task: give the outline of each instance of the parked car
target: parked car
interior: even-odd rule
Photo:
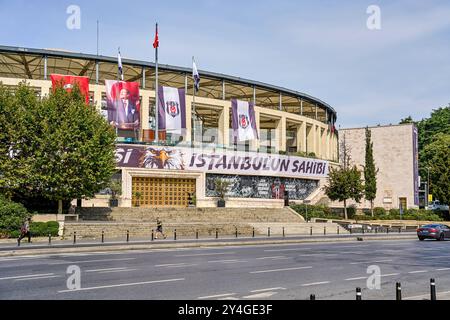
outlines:
[[[441,204],[439,200],[434,200],[436,201],[433,201],[428,205],[427,210],[434,210],[449,211],[449,206],[444,204]]]
[[[444,238],[450,238],[450,227],[446,225],[440,224],[428,224],[430,225],[425,225],[418,228],[417,231],[417,235],[420,241],[422,241],[425,239],[435,239],[439,241],[442,241],[446,239]]]

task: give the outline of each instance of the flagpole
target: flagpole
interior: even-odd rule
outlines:
[[[155,49],[155,60],[156,68],[155,73],[156,71],[155,80],[156,84],[155,85],[155,133],[155,142],[158,143],[159,141],[159,113],[159,108],[158,81],[158,49],[159,45],[157,45]],[[156,35],[158,31],[158,23],[156,23]]]
[[[195,93],[196,91],[195,84],[194,69],[192,74],[193,76],[193,105],[191,114],[192,120],[193,118],[192,125],[193,123],[192,129],[193,137],[192,141],[192,145],[195,146]],[[192,56],[192,65],[194,68],[194,56]]]
[[[116,120],[116,135],[118,138],[118,122],[119,102],[118,104],[119,98],[119,87],[120,86],[116,85]],[[120,79],[119,69],[118,67],[117,74],[117,80],[119,83]],[[120,47],[118,47],[118,52],[120,56]]]

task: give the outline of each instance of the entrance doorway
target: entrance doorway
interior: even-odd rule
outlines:
[[[134,207],[138,206],[143,207],[188,207],[188,199],[189,193],[194,193],[196,189],[196,180],[194,179],[163,178],[145,177],[132,177],[132,206]],[[137,200],[136,193],[140,193],[140,198]]]
[[[404,211],[407,210],[407,198],[405,197],[400,197],[399,200],[399,210],[400,208]]]

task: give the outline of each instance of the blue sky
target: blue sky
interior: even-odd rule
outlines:
[[[411,115],[416,121],[429,116],[432,109],[448,105],[450,98],[450,2],[441,0],[339,1],[237,1],[233,0],[161,1],[114,1],[58,1],[0,0],[0,22],[0,44],[37,48],[57,48],[86,53],[96,53],[96,20],[100,20],[100,55],[115,56],[120,45],[123,57],[153,61],[154,53],[152,46],[155,21],[159,22],[160,47],[159,62],[191,68],[191,56],[195,56],[199,69],[232,75],[268,83],[311,94],[332,105],[338,113],[338,123],[343,127],[396,123],[402,118]],[[69,5],[78,5],[81,10],[81,29],[71,31],[65,26],[69,15],[65,11]],[[378,5],[381,10],[381,30],[369,30],[365,24],[370,15],[366,13],[368,5]]]

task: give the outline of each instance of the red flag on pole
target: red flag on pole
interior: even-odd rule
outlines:
[[[155,38],[153,44],[153,46],[155,49],[159,47],[158,29],[158,25],[156,23],[156,31]]]

